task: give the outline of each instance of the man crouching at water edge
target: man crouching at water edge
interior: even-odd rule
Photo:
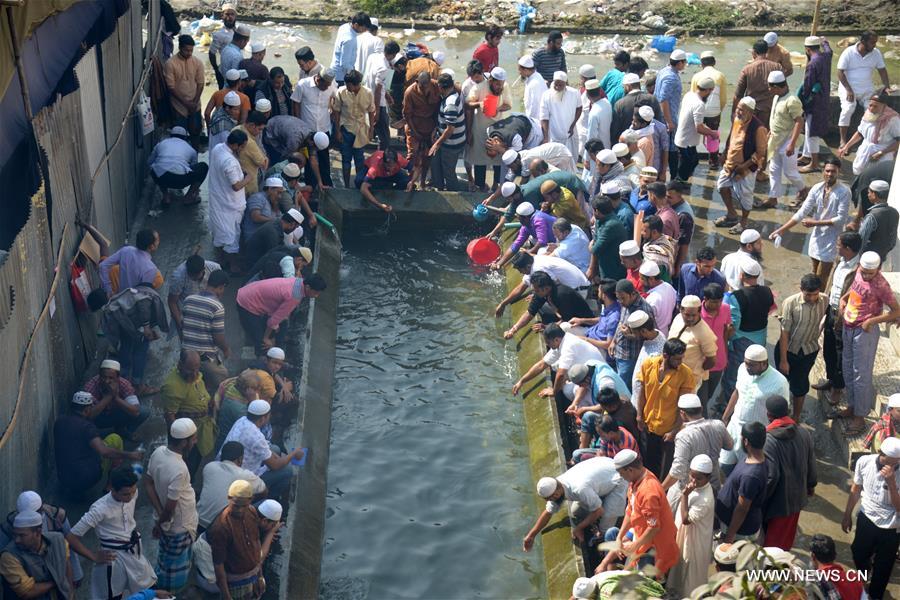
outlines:
[[[537,493],[547,501],[546,507],[523,540],[523,549],[526,553],[531,550],[536,537],[546,526],[552,517],[561,507],[564,500],[568,500],[573,503],[571,512],[578,523],[572,530],[572,536],[580,542],[586,541],[585,532],[592,527],[597,530],[600,538],[625,514],[627,482],[617,474],[613,459],[605,457],[596,457],[580,463],[557,477],[542,477],[537,484]]]
[[[405,156],[398,155],[395,150],[388,148],[382,151],[377,151],[364,161],[369,170],[358,173],[355,180],[355,184],[364,198],[370,203],[386,212],[391,212],[393,207],[377,200],[371,190],[376,189],[386,189],[405,190],[410,180],[407,168],[409,162]]]

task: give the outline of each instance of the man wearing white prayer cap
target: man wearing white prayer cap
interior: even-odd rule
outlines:
[[[568,77],[565,71],[557,71],[553,73],[553,78],[550,88],[542,95],[540,107],[540,120],[543,133],[543,143],[553,142],[565,144],[574,158],[579,156],[577,125],[583,111],[579,91],[567,85]]]
[[[701,318],[701,299],[697,296],[690,294],[681,299],[679,310],[672,321],[669,329],[670,335],[685,342],[687,348],[685,354],[684,362],[694,373],[696,377],[697,389],[701,389],[702,383],[709,378],[709,370],[715,365],[718,346],[716,335],[707,323]],[[705,414],[708,397],[701,397]]]
[[[828,131],[831,126],[830,95],[821,93],[822,89],[830,89],[833,52],[828,42],[816,35],[805,37],[804,49],[807,59],[803,88],[805,120],[804,144],[799,162],[801,174],[819,171],[819,150],[821,139]]]
[[[886,180],[876,179],[869,183],[867,195],[870,206],[858,229],[863,241],[862,251],[876,251],[883,261],[897,243],[897,227],[900,220],[897,209],[887,204],[891,185]]]
[[[642,288],[646,293],[645,300],[653,309],[658,329],[664,336],[668,334],[677,300],[677,292],[672,285],[661,278],[661,270],[659,264],[655,261],[647,259],[640,266],[639,271]]]
[[[263,63],[266,56],[266,44],[262,41],[254,41],[248,44],[252,57],[243,59],[239,63],[238,68],[241,72],[244,81],[243,88],[254,94],[257,86],[261,83],[269,80],[269,70]]]
[[[540,121],[540,106],[542,97],[547,88],[547,84],[541,75],[535,68],[535,63],[532,55],[526,55],[518,59],[517,68],[524,85],[523,100],[524,112],[527,116],[536,121]]]
[[[681,102],[680,113],[676,116],[677,122],[677,128],[673,141],[678,154],[673,161],[678,165],[677,176],[683,182],[689,181],[693,174],[699,161],[696,146],[700,144],[703,136],[717,138],[718,132],[705,124],[706,105],[708,100],[716,88],[716,81],[711,76],[703,76],[693,83],[691,91],[687,92]],[[673,157],[669,157],[671,165]]]
[[[767,148],[770,181],[768,199],[760,208],[774,208],[784,191],[782,178],[786,178],[797,190],[796,200],[791,206],[797,206],[805,200],[809,189],[798,169],[798,151],[797,140],[804,123],[802,103],[797,95],[790,93],[785,73],[777,69],[767,75],[768,88],[773,100],[768,126],[770,133]],[[761,110],[759,100],[756,107]]]
[[[682,596],[689,595],[694,589],[708,581],[709,566],[712,561],[712,545],[715,516],[715,491],[710,481],[719,478],[713,461],[708,454],[701,453],[696,455],[690,460],[689,475],[685,485],[678,495],[674,507],[674,513],[681,559],[668,577],[668,588]]]
[[[25,511],[17,514],[12,523],[13,542],[7,545],[0,561],[0,574],[4,581],[4,585],[15,597],[22,598],[38,597],[75,598],[74,587],[67,571],[69,548],[62,533],[42,531],[43,516],[33,511]]]
[[[246,108],[249,108],[249,99],[241,93],[233,89],[226,92],[221,98],[221,103],[217,107],[212,96],[204,113],[206,119],[208,133],[210,137],[210,149],[217,145],[226,142],[230,132],[241,123],[245,108],[243,103],[246,98]]]
[[[678,155],[675,151],[674,137],[678,124],[683,89],[680,74],[687,66],[687,57],[685,52],[680,48],[672,51],[669,57],[668,65],[661,69],[657,74],[654,94],[659,103],[661,115],[669,134],[669,167],[670,175],[674,178],[678,171]]]
[[[272,109],[272,105],[271,101],[266,98],[260,98],[255,102],[254,109],[268,117]]]
[[[720,270],[727,284],[732,291],[740,289],[741,281],[742,266],[752,261],[758,263],[762,258],[763,241],[759,232],[754,229],[744,229],[740,234],[740,247],[735,251],[724,256],[722,260]],[[761,273],[757,281],[761,286],[765,283]]]
[[[772,106],[773,95],[768,86],[767,77],[772,71],[784,71],[783,66],[769,59],[767,55],[770,49],[767,43],[763,39],[759,39],[752,44],[751,51],[752,60],[742,68],[736,86],[732,108],[736,110],[737,102],[745,96],[752,96],[755,100],[757,105],[755,114],[765,127],[769,128],[769,116]]]
[[[212,34],[212,38],[209,49],[209,59],[218,83],[218,87],[222,88],[224,84],[223,74],[225,70],[220,67],[220,56],[224,48],[229,45],[232,41],[236,25],[237,14],[235,4],[227,2],[220,6],[222,24],[223,26]]]
[[[105,359],[101,363],[97,374],[84,384],[83,389],[93,396],[94,402],[89,411],[96,427],[102,430],[113,430],[124,437],[132,437],[137,428],[150,416],[149,408],[142,405],[130,381],[120,375],[121,365],[117,360]]]
[[[703,68],[691,78],[691,91],[697,93],[700,81],[708,78],[714,82],[714,89],[705,100],[704,117],[703,122],[705,126],[714,131],[718,132],[721,122],[721,116],[725,109],[728,100],[727,93],[727,81],[725,75],[720,70],[716,69],[716,60],[715,53],[711,50],[706,50],[700,54],[700,63]],[[704,137],[704,142],[709,154],[709,165],[711,170],[719,167],[719,148],[724,149],[724,145],[709,137]]]
[[[756,179],[753,174],[761,169],[765,163],[767,152],[767,130],[755,113],[757,102],[752,96],[744,96],[735,100],[732,126],[732,130],[741,132],[740,136],[731,136],[729,152],[724,161],[716,183],[716,188],[720,193],[726,208],[726,214],[715,220],[715,225],[721,227],[732,227],[732,233],[738,233],[748,228],[749,215],[754,203],[754,188]],[[737,199],[741,212],[739,217],[733,197]]]
[[[790,52],[782,45],[778,43],[779,37],[776,32],[770,30],[763,38],[768,47],[766,55],[768,60],[778,63],[780,70],[784,72],[785,76],[789,77],[793,72],[793,66],[791,61]]]
[[[235,26],[233,35],[231,41],[222,49],[219,61],[219,69],[221,73],[225,73],[233,69],[237,70],[241,68],[239,65],[243,59],[243,49],[249,45],[251,34],[251,30],[249,26],[243,23]]]
[[[593,600],[596,598],[597,588],[597,584],[593,579],[586,577],[578,577],[573,584],[572,593],[572,598],[575,600]]]
[[[582,112],[579,124],[580,143],[583,149],[587,141],[600,140],[603,144],[603,148],[609,148],[613,141],[610,137],[610,128],[613,112],[612,105],[609,100],[605,97],[599,80],[594,77],[584,82],[584,91],[582,95]],[[586,148],[583,153],[586,165],[589,158]]]
[[[264,518],[275,522],[279,522],[281,518],[283,510],[281,503],[272,499],[267,499],[258,505],[258,511]]]
[[[584,535],[590,530],[596,529],[601,539],[605,532],[625,513],[627,483],[617,474],[613,459],[606,457],[596,457],[577,464],[555,478],[545,476],[539,480],[537,486],[538,495],[547,500],[546,506],[531,529],[523,539],[523,550],[530,551],[536,537],[547,525],[553,516],[562,506],[563,501],[567,500],[573,503],[570,511],[577,523],[571,532],[580,543],[592,537]]]

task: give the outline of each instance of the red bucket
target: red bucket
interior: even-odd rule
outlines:
[[[477,238],[470,241],[467,247],[467,254],[474,263],[480,265],[488,265],[497,259],[501,253],[501,247],[495,242],[488,238]]]

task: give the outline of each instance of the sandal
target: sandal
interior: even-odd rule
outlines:
[[[840,410],[831,410],[826,413],[826,418],[831,420],[838,419],[842,419],[851,418],[853,414]]]
[[[738,235],[742,234],[745,229],[745,227],[739,223],[738,223],[733,226],[734,227],[729,228],[728,232],[734,235]]]
[[[810,165],[806,165],[798,168],[798,172],[804,174],[819,172],[821,171],[821,167],[814,167]]]
[[[852,426],[845,429],[843,433],[845,437],[855,437],[859,436],[863,434],[868,430],[866,425],[861,426]]]
[[[759,210],[763,210],[771,208],[777,208],[777,199],[773,203],[768,200],[764,202],[758,200],[754,200],[753,208]]]
[[[717,227],[729,227],[739,223],[740,221],[739,217],[735,216],[730,218],[728,215],[724,215],[714,220],[714,225]]]

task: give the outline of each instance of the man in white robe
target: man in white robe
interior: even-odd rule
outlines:
[[[240,153],[246,145],[248,138],[245,132],[237,130],[230,133],[225,143],[217,145],[210,153],[209,186],[209,223],[213,239],[213,244],[220,256],[219,264],[233,272],[237,269],[237,254],[239,250],[240,230],[246,203],[245,187],[256,177],[255,173],[244,174],[238,159]]]
[[[550,90],[548,89],[541,98],[540,117],[544,138],[543,143],[556,142],[566,145],[573,157],[579,156],[577,125],[582,112],[580,93],[574,88],[567,85],[568,77],[564,71],[556,71]]]

